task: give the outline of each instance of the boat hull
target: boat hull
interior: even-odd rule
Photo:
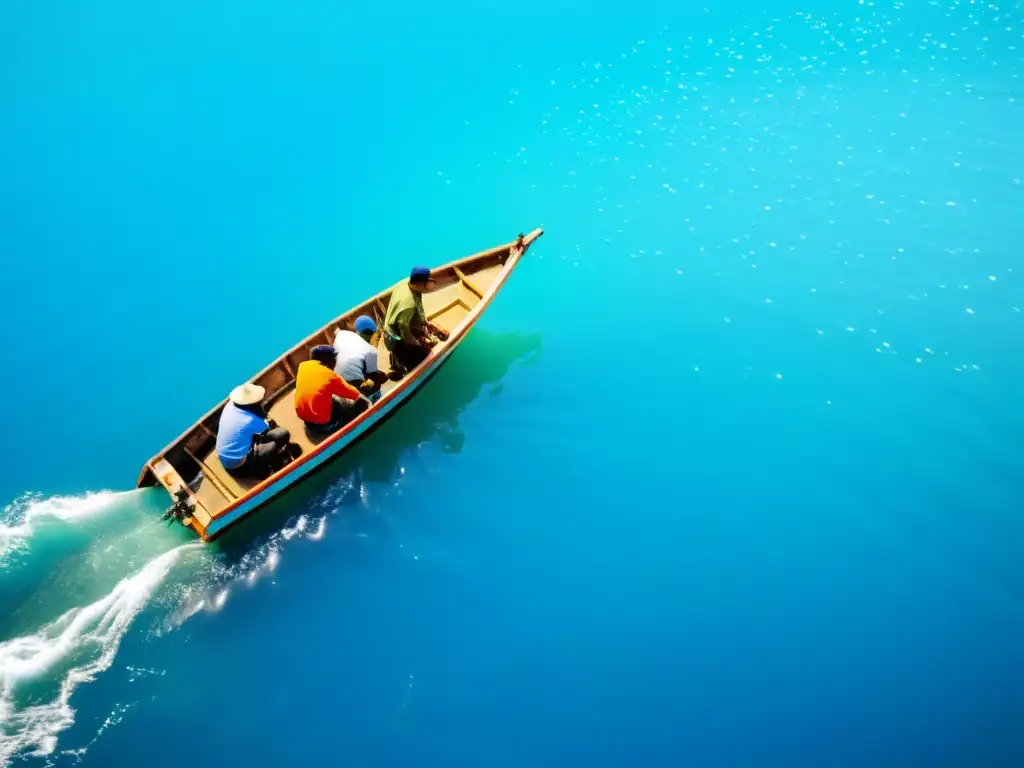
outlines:
[[[294,372],[315,345],[331,341],[334,332],[350,326],[357,314],[376,314],[380,323],[391,289],[374,296],[315,332],[276,360],[253,378],[255,382],[273,394],[267,399],[269,416],[288,429],[303,453],[293,461],[263,481],[241,481],[225,470],[218,460],[213,446],[223,401],[144,466],[138,485],[162,485],[176,501],[168,513],[195,531],[205,541],[213,540],[336,458],[395,413],[428,382],[446,362],[495,297],[531,243],[543,233],[540,229],[509,243],[437,268],[438,288],[430,293],[431,308],[427,318],[449,334],[446,340],[436,345],[424,361],[396,382],[385,383],[381,398],[337,433],[320,440],[312,439],[293,410],[290,386],[294,387]],[[389,355],[381,344],[379,365],[387,372]]]

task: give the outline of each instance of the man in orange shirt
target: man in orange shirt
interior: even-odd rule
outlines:
[[[334,371],[337,354],[334,348],[328,345],[317,345],[310,352],[310,360],[300,363],[297,370],[294,398],[296,413],[304,422],[309,431],[321,435],[328,435],[338,430],[358,415],[366,410],[369,404],[367,400],[362,398],[358,390],[349,384]]]

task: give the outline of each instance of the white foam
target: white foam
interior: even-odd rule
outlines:
[[[2,567],[5,556],[24,545],[40,527],[48,521],[57,521],[67,523],[73,523],[91,516],[110,507],[112,502],[135,491],[120,492],[102,491],[78,496],[58,496],[47,498],[41,498],[34,496],[26,496],[6,507],[0,515],[0,520],[19,520],[12,524],[0,524],[0,567]]]
[[[33,634],[15,638],[0,644],[0,762],[6,765],[14,755],[24,751],[36,756],[50,755],[55,749],[58,735],[73,723],[75,712],[69,703],[72,694],[79,684],[92,680],[111,665],[121,640],[132,621],[186,550],[203,547],[197,542],[179,546],[155,558],[136,574],[120,581],[109,594],[88,606],[74,608]],[[22,687],[47,677],[61,675],[58,690],[51,702],[19,708],[16,695]]]

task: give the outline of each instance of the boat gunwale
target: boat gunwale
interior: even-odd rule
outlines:
[[[419,380],[437,358],[456,347],[476,322],[501,288],[518,261],[533,242],[544,233],[541,227],[533,231],[505,244],[463,257],[434,268],[434,272],[449,270],[465,263],[505,254],[509,257],[495,281],[454,330],[450,338],[433,348],[414,373],[404,379],[377,403],[385,403]],[[355,418],[341,430],[319,443],[315,448],[250,488],[245,494],[235,499],[215,513],[209,513],[210,521],[202,530],[193,522],[197,533],[206,539],[206,531],[214,522],[265,491],[347,436],[377,409],[371,407]],[[339,315],[276,358],[272,362],[249,379],[254,381],[269,373],[283,361],[360,307],[381,299],[400,285],[400,280]],[[137,481],[140,487],[151,472],[161,486],[155,466],[227,403],[227,398],[220,401],[145,464]],[[518,254],[513,254],[516,248],[521,248]]]

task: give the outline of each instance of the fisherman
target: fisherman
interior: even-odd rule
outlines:
[[[387,375],[379,370],[377,349],[372,345],[372,338],[377,329],[374,320],[364,314],[354,319],[354,331],[338,330],[334,339],[333,347],[337,354],[337,361],[334,368],[335,372],[369,399],[371,403],[379,399],[381,386],[387,379]]]
[[[263,479],[302,453],[298,444],[290,443],[290,432],[268,419],[262,404],[266,392],[264,387],[247,382],[233,389],[221,413],[216,437],[215,450],[221,465],[232,475]]]
[[[332,346],[321,344],[310,349],[310,359],[299,364],[296,375],[294,400],[296,413],[303,421],[310,432],[321,436],[332,434],[368,408],[369,402],[360,396],[359,391],[343,380],[334,370],[337,360],[337,353]]]
[[[391,295],[384,323],[384,344],[391,353],[392,369],[401,376],[423,361],[437,342],[448,338],[448,334],[442,329],[427,320],[423,307],[422,294],[433,289],[436,283],[427,267],[416,266],[411,271],[409,280],[396,287]]]

